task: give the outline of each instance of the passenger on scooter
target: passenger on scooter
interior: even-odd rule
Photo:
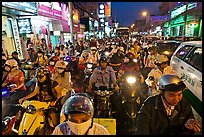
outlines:
[[[137,128],[136,129],[136,134],[139,135],[192,135],[192,134],[200,132],[202,134],[201,130],[200,125],[195,119],[192,110],[192,108],[188,101],[184,98],[183,97],[183,92],[185,92],[185,88],[186,88],[185,84],[183,82],[178,76],[168,74],[163,76],[159,79],[157,89],[160,90],[160,93],[154,96],[150,96],[150,97],[146,99],[137,115],[137,119],[135,124]]]
[[[46,56],[44,51],[40,50],[38,52],[38,56],[35,62],[33,62],[34,66],[36,64],[40,66],[46,66],[48,63],[48,57]]]
[[[124,61],[125,58],[124,53],[124,49],[121,45],[121,47],[118,47],[118,49],[116,53],[113,53],[110,59],[109,65],[115,70],[113,71],[116,71],[117,72],[116,75],[116,77],[119,70]]]
[[[28,52],[28,56],[26,58],[25,62],[31,61],[29,62],[35,62],[38,56],[37,52],[32,48],[28,48],[27,50]]]
[[[25,76],[22,70],[20,70],[17,61],[13,59],[10,59],[6,61],[5,65],[5,69],[8,73],[8,74],[5,81],[2,85],[2,87],[4,87],[11,84],[16,84],[17,87],[12,87],[12,88],[10,92],[11,95],[10,98],[11,103],[16,104],[14,103],[18,103],[18,100],[23,97],[29,94],[29,93],[26,89],[24,81],[25,80]]]
[[[97,65],[98,67],[98,62],[100,58],[100,56],[98,52],[96,47],[91,47],[90,50],[91,48],[90,57],[90,58],[92,62],[95,67],[93,67],[94,69]]]
[[[64,61],[61,60],[57,61],[55,65],[56,69],[57,70],[53,73],[52,78],[53,80],[57,81],[60,88],[60,89],[62,96],[65,96],[67,92],[69,92],[71,89],[71,83],[72,85],[71,77],[71,73],[67,71],[66,72],[67,63]]]
[[[12,52],[12,59],[15,59],[17,62],[19,67],[21,67],[21,62],[18,56],[18,52],[17,51],[13,51],[15,52]]]
[[[80,95],[74,94],[76,95],[72,96],[68,99],[67,99],[62,108],[61,113],[62,117],[64,117],[66,121],[61,121],[64,122],[55,127],[54,131],[53,131],[52,135],[109,135],[109,133],[105,127],[94,122],[93,121],[94,109],[93,105],[91,101],[88,97]]]
[[[62,96],[61,92],[60,87],[57,81],[53,81],[51,80],[49,70],[44,67],[39,67],[36,73],[38,81],[37,80],[36,86],[33,92],[28,95],[24,97],[19,100],[19,102],[21,105],[23,101],[31,98],[37,95],[37,100],[43,102],[50,102],[50,106],[55,106],[55,104]],[[48,112],[53,122],[53,123],[55,127],[58,123],[59,125],[58,116],[58,110],[50,109],[50,111]]]
[[[156,66],[150,71],[146,80],[145,81],[148,86],[151,87],[151,92],[152,90],[151,95],[159,94],[158,93],[156,89],[156,84],[163,75],[168,74],[176,74],[176,72],[172,67],[167,64],[169,64],[169,60],[167,56],[165,55],[158,55],[155,60],[155,64]]]
[[[48,67],[47,65],[49,72],[50,70],[51,76],[56,70],[56,65],[55,67],[56,62],[60,60],[61,59],[57,56],[52,56],[49,60],[48,65]]]

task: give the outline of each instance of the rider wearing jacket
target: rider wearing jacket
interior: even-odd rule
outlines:
[[[88,97],[76,94],[76,95],[70,97],[65,103],[62,108],[61,112],[62,116],[67,120],[55,127],[54,131],[53,131],[52,135],[109,135],[109,133],[105,127],[94,122],[93,121],[94,109],[93,105],[91,101]]]
[[[136,119],[136,124],[135,124],[137,127],[136,134],[141,135],[186,135],[198,132],[200,131],[200,125],[195,121],[191,106],[185,98],[183,98],[183,92],[185,92],[185,85],[178,76],[174,75],[168,75],[168,74],[161,77],[158,83],[158,90],[160,90],[160,94],[153,96],[151,96],[145,100],[145,101],[137,115]]]

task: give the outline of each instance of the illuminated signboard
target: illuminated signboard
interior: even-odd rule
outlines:
[[[111,15],[111,2],[105,2],[105,15],[106,17],[110,17]]]
[[[80,22],[79,21],[79,14],[78,10],[74,9],[73,21],[76,23]]]
[[[32,33],[31,20],[30,18],[22,18],[20,19],[16,19],[17,21],[19,32],[21,34],[28,34]]]
[[[3,6],[14,9],[18,10],[25,11],[32,13],[37,13],[37,7],[36,2],[2,2],[2,6]]]
[[[171,12],[171,18],[173,18],[186,11],[186,5],[184,5],[179,8]],[[188,6],[188,10],[195,8],[197,5],[196,1],[195,3],[189,3]]]

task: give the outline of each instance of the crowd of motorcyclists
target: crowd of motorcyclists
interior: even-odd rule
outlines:
[[[176,79],[176,72],[169,65],[169,58],[164,55],[160,55],[157,51],[157,47],[153,46],[146,48],[142,47],[142,43],[138,40],[134,41],[124,38],[115,37],[117,38],[111,38],[97,39],[91,38],[89,42],[79,41],[74,44],[70,42],[65,45],[61,44],[53,49],[53,51],[48,51],[46,46],[44,38],[39,47],[30,46],[27,50],[28,53],[26,59],[22,61],[18,58],[18,53],[14,51],[11,59],[2,52],[2,78],[3,82],[2,87],[9,88],[9,104],[22,104],[26,101],[36,100],[36,101],[49,103],[50,108],[45,112],[45,118],[49,117],[54,125],[47,128],[47,133],[43,132],[43,134],[51,134],[55,135],[60,134],[110,134],[103,126],[93,123],[93,119],[101,109],[110,109],[109,113],[113,114],[96,116],[100,117],[115,118],[117,122],[117,134],[126,134],[129,128],[136,127],[131,134],[176,134],[179,132],[177,126],[192,130],[188,133],[200,132],[200,128],[194,120],[193,122],[192,109],[185,107],[189,105],[182,97],[181,92],[185,89],[185,85],[180,80],[180,85],[176,88],[177,84],[172,81],[171,75],[175,75]],[[157,111],[153,112],[154,107],[149,108],[149,104],[153,105],[155,102],[160,103],[167,101],[167,106],[174,106],[173,110],[177,110],[181,115],[186,111],[190,115],[184,114],[184,120],[179,122],[174,119],[175,124],[167,119],[163,120]],[[14,116],[21,110],[20,122],[22,127],[23,115],[26,111],[9,105],[7,109],[1,111],[5,111],[2,116],[2,124],[5,123],[5,116]],[[26,82],[35,81],[33,90],[28,90]],[[162,120],[167,123],[158,122],[160,125],[156,122],[150,123],[152,117],[153,121]],[[62,112],[66,116],[64,121],[60,121]],[[109,104],[101,102],[100,98],[104,98]],[[178,110],[174,108],[177,108],[177,103],[182,108]],[[191,127],[192,123],[198,127]],[[171,128],[168,133],[166,127]],[[132,123],[129,123],[130,120],[136,121]],[[125,121],[122,119],[129,116]],[[26,69],[25,65],[30,66]],[[33,77],[30,73],[34,73]],[[191,122],[187,121],[191,118]],[[165,80],[161,81],[162,77]],[[173,86],[172,89],[168,86]]]

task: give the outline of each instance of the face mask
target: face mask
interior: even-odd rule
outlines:
[[[72,132],[76,135],[84,135],[87,131],[91,125],[92,119],[90,119],[87,121],[79,124],[69,121],[68,120],[68,124]]]
[[[53,66],[54,64],[55,66],[55,62],[51,61],[49,64]]]
[[[58,73],[63,73],[64,71],[64,69],[61,69],[57,68]]]

